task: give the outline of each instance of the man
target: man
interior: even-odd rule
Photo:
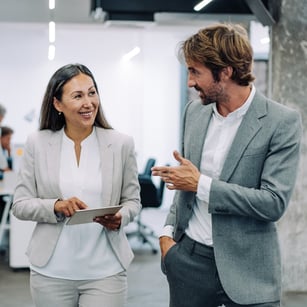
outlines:
[[[8,166],[8,170],[12,170],[13,168],[13,162],[11,152],[11,141],[14,130],[11,128],[7,126],[2,126],[1,129],[1,145],[3,152],[4,155],[7,161]]]
[[[200,101],[189,102],[186,107],[183,124],[182,155],[175,151],[174,156],[180,166],[166,167],[158,166],[152,167],[152,175],[161,177],[170,190],[177,190],[160,239],[163,272],[167,275],[170,291],[170,307],[189,307],[244,306],[271,307],[280,306],[281,284],[281,270],[280,255],[275,223],[284,214],[294,187],[298,164],[301,133],[301,120],[297,112],[266,98],[257,91],[252,83],[254,79],[251,71],[253,58],[252,50],[245,29],[238,25],[225,25],[221,24],[203,29],[185,41],[180,48],[188,69],[188,86],[196,89],[199,93]]]
[[[2,180],[3,176],[3,171],[8,170],[8,165],[7,160],[3,152],[1,145],[0,146],[0,177]],[[0,105],[0,137],[1,135],[1,123],[3,120],[6,114],[6,109],[1,103]]]

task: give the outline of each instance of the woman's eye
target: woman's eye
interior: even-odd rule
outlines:
[[[91,96],[94,96],[96,93],[96,91],[92,91],[88,94]]]
[[[81,97],[81,95],[79,94],[77,95],[76,96],[75,94],[74,99],[80,99]]]

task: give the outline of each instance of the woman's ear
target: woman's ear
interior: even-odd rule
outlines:
[[[62,112],[61,108],[61,104],[59,100],[55,97],[53,97],[53,103],[54,107],[58,112]]]

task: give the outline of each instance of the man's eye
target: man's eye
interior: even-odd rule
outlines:
[[[197,74],[196,70],[192,69],[190,69],[189,72],[191,75],[196,75]]]

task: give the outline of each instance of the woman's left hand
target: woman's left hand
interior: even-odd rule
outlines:
[[[117,212],[116,214],[100,216],[94,218],[94,222],[96,222],[100,224],[109,230],[117,230],[120,228],[122,216],[120,212]]]

